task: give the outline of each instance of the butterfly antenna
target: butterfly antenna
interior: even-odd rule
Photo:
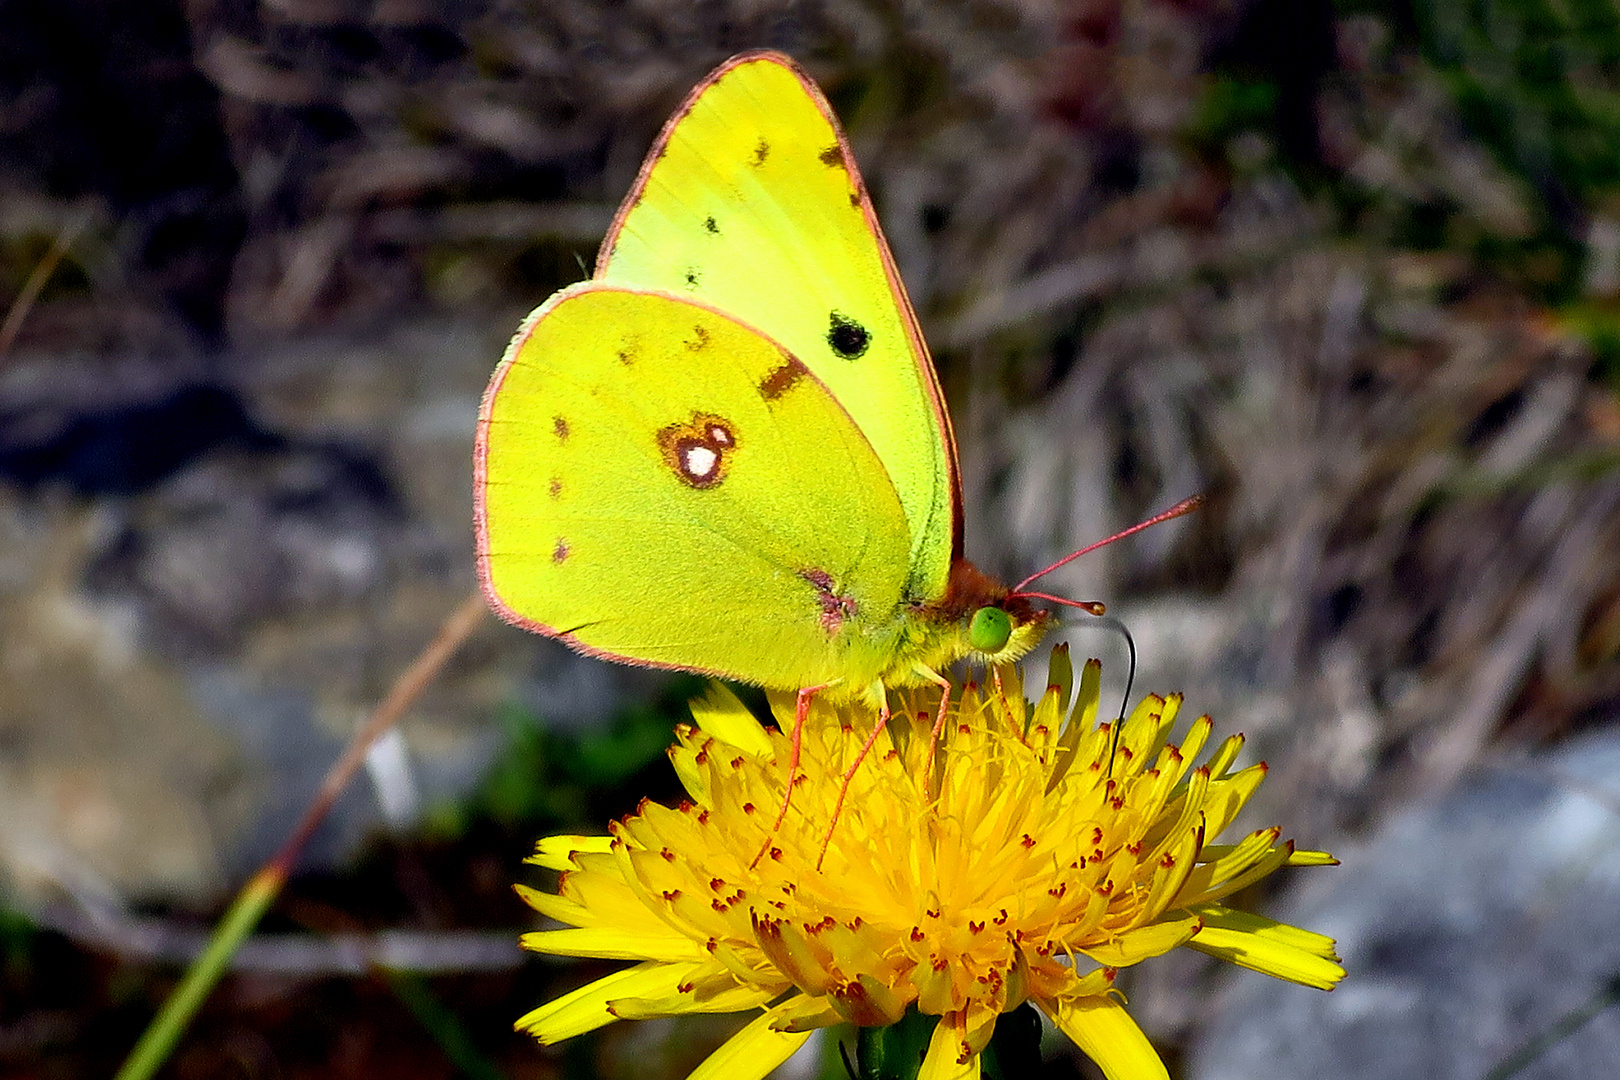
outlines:
[[[1132,535],[1154,525],[1185,515],[1199,508],[1206,501],[1204,495],[1200,494],[1184,500],[1167,510],[1120,532],[1075,551],[1019,582],[1012,590],[1013,595],[1044,599],[1088,610],[1094,607],[1100,609],[1102,605],[1065,600],[1045,594],[1025,591],[1025,586],[1038,579],[1097,549]],[[1101,609],[1092,613],[1102,615]]]

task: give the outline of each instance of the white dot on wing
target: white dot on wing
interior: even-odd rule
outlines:
[[[697,478],[703,478],[708,476],[714,471],[719,459],[715,451],[703,446],[697,446],[685,450],[683,466],[688,474]]]

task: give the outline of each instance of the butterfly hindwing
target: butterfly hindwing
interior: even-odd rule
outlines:
[[[880,648],[904,594],[909,536],[902,508],[883,465],[849,416],[810,371],[770,339],[720,312],[667,295],[592,284],[565,289],[535,313],[513,341],[484,401],[476,457],[480,570],[492,600],[509,619],[621,660],[703,671],[767,685],[805,686],[846,675],[849,648]]]
[[[818,89],[786,57],[760,52],[734,58],[697,88],[667,126],[601,250],[597,280],[686,296],[756,327],[801,360],[839,401],[871,444],[898,494],[909,527],[907,594],[917,600],[941,596],[960,532],[954,443],[933,368],[847,143]]]

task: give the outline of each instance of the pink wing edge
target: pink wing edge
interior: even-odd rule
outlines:
[[[476,429],[473,459],[473,516],[475,532],[475,564],[480,591],[491,610],[503,621],[518,628],[558,640],[582,655],[643,668],[685,672],[742,682],[750,682],[733,672],[641,659],[597,648],[579,640],[573,632],[555,628],[517,612],[504,601],[494,587],[491,572],[486,495],[488,475],[489,428],[494,402],[524,343],[537,325],[562,304],[578,296],[596,292],[616,292],[660,297],[711,313],[743,327],[772,344],[784,358],[793,355],[768,335],[716,308],[665,291],[602,285],[593,278],[567,286],[555,293],[525,318],[511,339],[482,396]],[[805,366],[801,376],[815,382],[849,420],[850,427],[864,439],[857,425],[837,397]]]
[[[706,91],[734,70],[751,63],[770,63],[791,72],[827,121],[838,142],[846,171],[859,194],[862,213],[875,239],[893,300],[903,317],[914,360],[919,369],[945,445],[951,495],[953,545],[952,561],[963,558],[963,499],[959,459],[954,429],[925,339],[842,125],[817,84],[793,58],[775,50],[751,50],[731,56],[700,81],[666,122],[642,164],[628,195],[623,200],[599,249],[593,280],[603,277],[620,232],[629,213],[640,200],[654,168],[660,162],[674,131]]]

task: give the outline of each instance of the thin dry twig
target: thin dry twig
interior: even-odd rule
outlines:
[[[14,300],[0,328],[0,364],[3,364],[22,326],[47,282],[91,219],[91,211],[87,209],[77,215],[59,232],[50,249],[35,267]]]

